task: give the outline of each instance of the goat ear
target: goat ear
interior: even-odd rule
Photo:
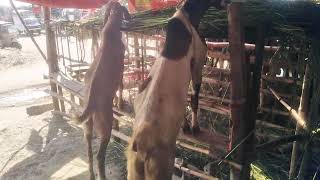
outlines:
[[[123,15],[123,17],[125,20],[129,20],[131,17],[131,16],[128,11],[126,7],[122,6],[121,7]]]
[[[185,56],[188,52],[190,43],[191,43],[192,37],[190,33],[185,26],[181,20],[176,18],[172,18],[174,19],[169,20],[167,27],[165,44],[161,53],[161,55],[170,60],[178,60]]]

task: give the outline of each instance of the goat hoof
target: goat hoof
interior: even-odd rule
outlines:
[[[188,123],[185,123],[182,128],[183,132],[183,133],[188,134],[192,133],[192,131]]]
[[[90,174],[90,180],[95,180],[95,175],[94,174]]]
[[[194,126],[194,128],[193,126],[191,130],[192,134],[192,135],[196,135],[200,133],[200,127],[198,126]]]

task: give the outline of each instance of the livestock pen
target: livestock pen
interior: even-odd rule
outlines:
[[[313,176],[317,177],[317,168],[319,161],[315,155],[320,150],[314,145],[319,143],[318,135],[319,121],[319,75],[317,71],[319,64],[320,30],[315,20],[319,17],[319,4],[313,1],[301,2],[276,1],[270,0],[263,3],[256,0],[250,0],[242,2],[231,2],[228,6],[228,11],[222,10],[210,9],[200,27],[200,33],[205,37],[208,48],[207,61],[204,67],[199,102],[199,116],[201,131],[195,136],[181,132],[176,143],[180,150],[174,166],[181,171],[203,179],[217,179],[221,178],[240,179],[249,179],[251,169],[251,177],[258,178],[254,171],[262,172],[259,166],[264,167],[283,157],[280,169],[272,169],[279,179],[290,178],[308,179]],[[45,8],[47,44],[47,56],[50,72],[51,93],[55,107],[53,113],[71,118],[70,113],[81,109],[84,94],[83,77],[96,54],[99,43],[99,33],[102,27],[101,16],[77,22],[62,21],[54,22],[50,21],[50,10]],[[119,89],[114,108],[114,118],[118,121],[112,132],[113,136],[127,142],[130,137],[130,128],[134,122],[133,102],[139,86],[146,78],[153,63],[158,56],[165,36],[164,29],[168,18],[175,12],[174,8],[150,11],[134,14],[131,22],[127,24],[128,28],[123,32],[126,48],[123,84]],[[273,152],[273,160],[258,161],[266,151]],[[193,153],[200,153],[199,157],[203,162],[195,162],[197,158],[189,157]],[[185,119],[191,119],[191,110],[187,106]],[[291,162],[289,158],[292,151]],[[231,171],[227,173],[228,166]]]

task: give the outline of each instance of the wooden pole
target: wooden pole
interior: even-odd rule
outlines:
[[[230,48],[230,56],[231,78],[231,130],[230,145],[230,149],[237,147],[237,144],[241,142],[241,140],[247,136],[245,131],[247,111],[247,75],[245,57],[245,53],[244,38],[242,22],[241,3],[237,2],[232,2],[228,7],[229,36]],[[243,163],[246,158],[243,145],[240,145],[236,151],[235,158],[235,162],[241,165],[243,169],[250,169],[243,166]],[[237,180],[241,179],[241,172],[237,169],[233,167],[230,167],[230,180]],[[249,177],[244,178],[249,180]]]
[[[265,40],[264,27],[263,25],[259,25],[257,29],[257,36],[255,50],[255,62],[252,74],[252,78],[250,78],[251,82],[250,83],[250,88],[248,89],[250,92],[250,96],[248,96],[249,103],[247,104],[248,106],[248,115],[249,115],[248,119],[245,123],[244,132],[246,134],[248,134],[253,131],[253,132],[244,143],[244,150],[246,158],[243,167],[241,175],[241,179],[245,179],[250,177],[250,165],[253,160],[255,152],[255,142],[254,144],[255,139],[255,135],[254,131],[256,126],[256,118],[257,110],[259,102],[259,94],[261,75],[264,53],[264,44]],[[260,23],[263,24],[263,22]]]
[[[44,17],[46,34],[46,38],[47,54],[47,59],[49,71],[49,75],[50,74],[57,72],[58,72],[58,64],[56,50],[55,34],[54,33],[51,29],[50,24],[50,9],[47,7],[45,7],[44,10]],[[52,97],[55,111],[60,111],[58,99],[56,97]],[[51,91],[55,93],[57,93],[57,86],[54,82],[50,80]]]
[[[320,68],[320,61],[319,63],[320,57],[320,26],[317,22],[317,25],[314,31],[318,33],[312,40],[310,62],[310,71],[312,79],[312,95],[310,107],[310,117],[308,121],[307,122],[307,132],[309,132],[319,127],[319,115],[320,93],[320,78],[318,72]],[[298,176],[298,180],[311,179],[313,179],[314,174],[312,170],[312,161],[314,154],[312,149],[314,145],[313,138],[312,140],[313,135],[310,136],[312,137],[305,142],[303,157],[300,167],[299,173]],[[318,14],[319,16],[319,12],[314,12],[314,14]]]
[[[308,117],[309,108],[310,102],[310,84],[311,86],[310,78],[310,74],[309,65],[307,64],[305,68],[305,70],[303,82],[302,91],[300,100],[299,111],[298,113],[301,118],[306,120]],[[292,179],[296,177],[297,173],[296,174],[297,166],[298,156],[300,153],[301,147],[301,143],[300,143],[296,141],[293,144],[291,159],[289,175],[289,179]],[[295,134],[297,134],[301,133],[301,128],[299,124],[297,122]]]

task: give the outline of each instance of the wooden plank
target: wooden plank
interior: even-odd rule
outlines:
[[[205,65],[203,69],[204,72],[211,72],[209,71],[216,72],[221,72],[225,74],[230,74],[230,69],[225,69],[213,67],[206,65]]]
[[[200,133],[195,136],[194,136],[191,134],[185,134],[181,131],[179,134],[178,139],[179,141],[192,143],[197,144],[201,144],[201,145],[209,147],[209,151],[213,151],[211,152],[214,153],[218,152],[216,150],[220,151],[221,152],[226,152],[228,145],[229,141],[227,137],[221,134],[210,132],[209,130],[201,128],[201,129]]]
[[[230,99],[226,98],[219,97],[205,94],[204,93],[200,93],[199,95],[200,99],[206,99],[210,101],[210,100],[217,101],[221,103],[221,102],[224,103],[230,103],[231,101]],[[191,96],[192,94],[192,93],[190,90],[188,93],[188,96]]]
[[[295,82],[295,80],[293,79],[281,77],[276,77],[272,76],[262,75],[262,79],[270,82],[278,82],[290,84],[294,84]]]
[[[231,85],[230,82],[217,80],[213,78],[203,77],[202,79],[202,83],[215,84],[224,85],[222,86],[227,86]]]
[[[289,116],[289,112],[287,112],[279,110],[269,108],[265,108],[263,107],[258,109],[262,110],[260,111],[271,113],[285,116]]]
[[[230,59],[230,55],[228,52],[227,54],[220,52],[214,51],[210,50],[212,51],[209,50],[207,55],[212,58],[215,58],[224,60],[228,60]]]
[[[114,136],[119,138],[127,142],[129,142],[130,137],[116,130],[112,129],[111,135],[112,134]]]
[[[66,89],[71,93],[79,98],[83,98],[84,96],[84,87],[83,83],[81,83],[77,81],[69,79],[63,75],[59,73],[52,73],[54,74],[50,74],[49,79],[50,77],[50,80],[56,83],[60,86]]]
[[[184,172],[200,178],[202,179],[209,180],[218,180],[218,178],[211,176],[207,175],[202,171],[199,172],[197,171],[192,170],[186,167],[182,166],[182,164],[178,164],[176,163],[174,164],[175,168],[176,168]]]
[[[293,94],[280,93],[276,93],[281,97],[284,98],[288,98],[289,99],[293,98],[297,100],[300,99],[300,96],[297,96]],[[261,91],[263,94],[273,96],[273,94],[267,89],[262,89]]]

